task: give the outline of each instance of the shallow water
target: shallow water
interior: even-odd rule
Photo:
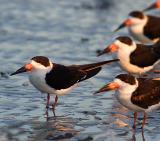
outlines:
[[[140,115],[138,127],[135,133],[132,129],[133,116],[131,112],[120,106],[114,97],[112,92],[93,96],[93,92],[112,79],[118,74],[122,72],[117,64],[105,66],[103,70],[95,77],[82,83],[69,94],[64,96],[60,97],[56,111],[57,118],[54,118],[52,112],[49,112],[50,117],[47,121],[44,115],[45,111],[45,99],[46,95],[42,94],[33,87],[29,82],[27,78],[27,74],[17,75],[10,78],[9,74],[14,71],[34,56],[39,55],[47,56],[55,62],[65,64],[80,64],[110,59],[113,57],[109,56],[104,56],[97,58],[95,50],[104,48],[112,39],[118,35],[127,33],[125,29],[117,33],[112,32],[126,16],[129,11],[136,9],[142,9],[148,5],[145,0],[138,1],[122,0],[106,1],[108,0],[0,0],[0,64],[1,68],[0,73],[0,141],[41,141],[54,140],[77,141],[137,141],[142,141],[140,123],[143,115]],[[145,129],[144,136],[147,141],[158,141],[160,137],[159,133],[160,131],[160,110],[150,112]],[[154,11],[157,15],[160,13]],[[52,101],[54,100],[54,95]]]

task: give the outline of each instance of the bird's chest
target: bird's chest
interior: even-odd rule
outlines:
[[[131,67],[130,64],[130,53],[125,50],[121,50],[118,52],[118,56],[116,56],[120,59],[120,63],[122,67],[123,68],[127,70]]]
[[[46,92],[47,90],[47,86],[45,80],[45,73],[41,72],[32,72],[29,77],[29,79],[33,86],[35,87],[42,92]]]
[[[130,105],[130,101],[131,95],[125,92],[116,92],[116,97],[119,102],[124,106],[128,108],[129,108]]]
[[[125,91],[121,91],[119,92],[121,93],[117,94],[117,98],[120,103],[121,104],[125,107],[131,110],[139,112],[139,111],[143,111],[143,108],[140,107],[135,105],[131,102],[131,99],[132,93],[126,91],[124,92]]]
[[[143,43],[153,43],[149,38],[144,35],[144,31],[142,30],[144,30],[144,26],[140,25],[134,25],[136,26],[132,26],[128,28],[131,35],[137,40]]]

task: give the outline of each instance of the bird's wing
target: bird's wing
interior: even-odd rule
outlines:
[[[140,67],[145,67],[153,65],[155,62],[159,60],[160,56],[160,54],[156,51],[159,50],[160,50],[160,46],[159,49],[157,46],[156,50],[154,46],[146,46],[142,44],[137,44],[137,47],[135,51],[131,53],[130,58],[130,63],[136,65]]]
[[[133,94],[131,98],[132,103],[138,106],[142,107],[146,109],[150,106],[155,105],[153,104],[158,104],[160,101],[160,81],[149,79],[142,79],[138,78],[139,86]]]
[[[72,86],[78,82],[88,79],[92,77],[98,73],[101,69],[101,66],[107,64],[117,61],[119,60],[117,59],[113,60],[112,60],[95,63],[82,65],[74,65],[66,66],[57,64],[53,64],[54,67],[53,68],[47,75],[46,73],[46,77],[45,79],[47,84],[53,88],[58,89],[64,89],[68,88]]]
[[[67,67],[62,65],[56,64],[54,64],[54,66],[52,70],[47,74],[46,73],[46,77],[45,79],[47,84],[53,88],[58,89],[56,90],[64,89],[68,88],[72,86],[78,82],[82,80],[86,77],[87,74],[83,71],[80,70],[75,67]]]
[[[152,16],[148,16],[148,20],[149,19],[145,27],[144,28],[144,34],[148,36],[146,37],[149,37],[151,39],[155,39],[160,37],[160,18],[158,17]]]

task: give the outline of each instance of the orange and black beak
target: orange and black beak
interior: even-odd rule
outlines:
[[[119,88],[119,84],[118,84],[115,82],[111,82],[107,84],[94,93],[95,94],[103,92],[106,92],[112,90],[117,90]]]
[[[97,56],[101,56],[101,55],[109,53],[116,52],[118,49],[119,47],[115,44],[113,43],[111,44],[103,50],[97,53]]]
[[[12,72],[11,76],[14,75],[25,72],[30,71],[31,71],[33,67],[32,64],[27,64],[25,65],[13,73]]]
[[[108,47],[103,50],[101,50],[97,51],[97,56],[100,56],[111,52],[111,49]]]
[[[113,31],[116,32],[121,29],[127,26],[133,25],[132,24],[132,20],[129,18],[126,20],[121,24],[120,25],[116,30]]]
[[[143,10],[144,12],[147,11],[158,8],[160,8],[158,4],[156,3],[151,4],[150,6]]]

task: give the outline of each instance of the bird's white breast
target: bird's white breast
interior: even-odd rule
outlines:
[[[117,94],[116,95],[117,98],[120,103],[127,108],[134,111],[141,112],[139,111],[143,111],[146,110],[142,108],[133,104],[131,101],[131,97],[133,92],[135,91],[136,87],[137,86],[127,86],[127,87],[120,89],[119,89]]]

